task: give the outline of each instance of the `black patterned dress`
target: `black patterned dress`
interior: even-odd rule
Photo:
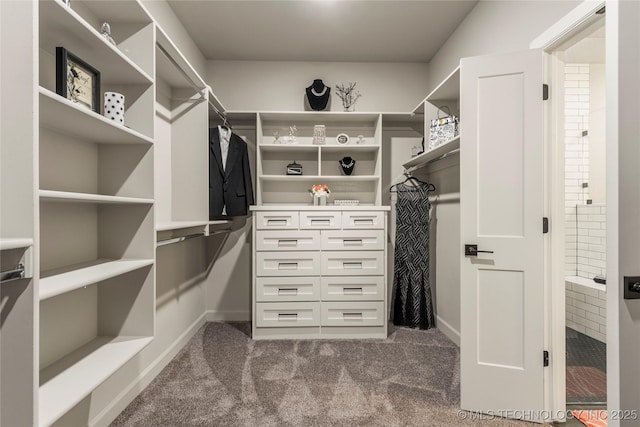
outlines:
[[[429,279],[429,213],[430,207],[428,185],[414,186],[403,184],[397,184],[396,219],[396,239],[394,259],[394,324],[423,329],[435,327],[434,316]]]

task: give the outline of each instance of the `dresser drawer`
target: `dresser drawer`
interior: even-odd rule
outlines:
[[[323,276],[351,276],[380,275],[384,274],[384,251],[332,251],[330,252],[322,252],[322,257],[321,268]]]
[[[320,294],[320,277],[304,277],[256,277],[256,301],[261,302],[280,302],[303,301],[318,301]]]
[[[256,212],[256,229],[297,229],[299,225],[299,215],[297,211],[267,212],[258,211],[260,212]]]
[[[338,211],[327,211],[323,212],[309,211],[300,211],[300,229],[341,229],[342,212]]]
[[[384,302],[357,302],[326,302],[322,304],[321,322],[322,326],[383,326],[385,321]]]
[[[348,276],[346,277],[337,276],[333,277],[321,277],[321,296],[323,301],[384,301],[384,276]]]
[[[319,250],[321,246],[320,243],[320,231],[316,230],[256,230],[256,240],[255,245],[256,251],[292,251]]]
[[[273,277],[284,276],[314,276],[320,274],[320,256],[318,252],[307,252],[301,251],[299,252],[256,252],[256,276],[269,276]]]
[[[320,322],[320,302],[289,302],[287,303],[256,303],[256,327],[298,327],[319,326]]]
[[[384,237],[384,230],[323,230],[320,235],[321,241],[321,250],[346,250],[350,251],[357,250],[384,250],[385,244]]]
[[[348,211],[344,211],[342,214],[342,227],[345,229],[383,229],[385,224],[384,225],[385,216],[384,212],[370,212]]]

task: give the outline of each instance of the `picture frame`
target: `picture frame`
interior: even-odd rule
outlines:
[[[56,47],[56,93],[97,113],[100,114],[100,72],[96,69],[63,47]]]
[[[340,145],[344,145],[348,144],[350,139],[348,135],[345,133],[339,133],[336,137],[336,142]]]

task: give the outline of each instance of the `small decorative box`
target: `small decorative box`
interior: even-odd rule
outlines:
[[[302,169],[302,165],[298,164],[295,160],[293,163],[287,165],[287,169],[286,174],[289,175],[301,175],[303,174]]]
[[[354,206],[359,205],[359,200],[355,199],[336,199],[338,200],[334,200],[334,204],[338,206]]]

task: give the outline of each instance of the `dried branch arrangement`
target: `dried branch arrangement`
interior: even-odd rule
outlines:
[[[341,100],[345,111],[352,111],[354,105],[358,98],[362,97],[361,96],[360,92],[355,90],[356,82],[350,82],[346,85],[344,84],[335,86],[337,94]]]

